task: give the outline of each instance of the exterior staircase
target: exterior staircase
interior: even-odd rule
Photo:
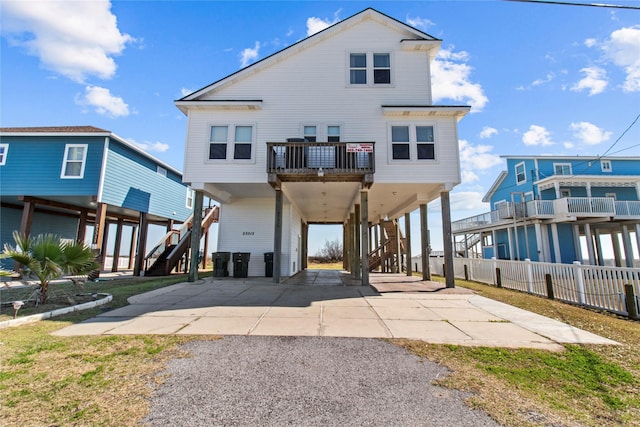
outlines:
[[[382,222],[381,244],[369,253],[369,272],[381,267],[383,272],[400,272],[402,268],[402,258],[406,253],[406,240],[402,235],[401,231],[397,226],[397,220]]]
[[[178,267],[184,256],[188,253],[191,243],[191,236],[193,221],[193,214],[185,222],[180,229],[169,231],[149,253],[145,258],[145,265],[151,264],[145,271],[145,276],[166,276],[171,274],[171,271]],[[219,218],[219,209],[217,205],[212,208],[207,208],[204,212],[204,216],[202,220],[202,231],[201,235],[204,236],[213,223],[217,223]]]

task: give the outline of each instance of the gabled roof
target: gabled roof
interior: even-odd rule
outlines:
[[[425,45],[430,49],[438,49],[441,43],[441,40],[387,15],[372,8],[368,8],[364,10],[295,43],[242,69],[196,91],[174,102],[178,107],[195,102],[199,102],[197,98],[223,84],[247,74],[256,72],[274,62],[282,60],[286,55],[290,55],[307,48],[320,39],[328,37],[336,33],[365,19],[375,19],[396,28],[400,31],[408,31],[414,38],[402,39],[401,43],[410,48],[415,49]]]
[[[101,136],[108,137],[117,141],[145,157],[164,168],[173,172],[182,178],[182,172],[175,168],[158,159],[126,140],[113,133],[113,132],[92,126],[50,126],[46,127],[0,127],[0,136],[25,136],[29,135],[42,136],[50,135],[61,136],[93,136],[91,137]]]
[[[501,173],[485,195],[482,200],[483,202],[488,203],[490,202],[491,198],[497,189],[502,183],[506,177],[507,175],[507,171],[501,171]]]

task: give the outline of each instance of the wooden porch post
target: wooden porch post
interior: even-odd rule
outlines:
[[[430,247],[428,227],[427,204],[421,204],[420,207],[421,240],[422,264],[422,277],[424,281],[431,280],[429,260],[430,252]]]
[[[137,243],[137,248],[136,257],[133,274],[135,276],[140,276],[144,271],[144,262],[146,254],[146,244],[148,229],[147,214],[143,212],[140,212],[139,221],[139,229]]]
[[[134,225],[132,225],[131,237],[129,253],[129,260],[128,269],[131,270],[134,268],[135,254],[137,236],[138,226]]]
[[[301,270],[307,269],[308,265],[308,242],[309,224],[304,222],[302,224],[302,240],[301,245],[302,243],[301,254]]]
[[[360,265],[361,254],[362,250],[361,245],[361,236],[360,232],[361,226],[361,204],[355,204],[355,208],[354,235],[355,239],[354,248],[354,265],[355,279],[358,280],[362,277]]]
[[[412,276],[412,263],[411,240],[411,234],[410,217],[410,213],[405,213],[405,224],[406,246],[405,250],[406,254],[406,276]]]
[[[361,197],[361,219],[362,243],[361,272],[362,282],[360,283],[364,286],[369,285],[369,238],[368,215],[368,191],[363,189],[360,193]]]
[[[188,282],[194,282],[198,280],[199,258],[199,254],[200,242],[202,234],[202,222],[203,200],[203,191],[194,191],[193,221],[191,231],[190,247],[191,251],[189,265]]]
[[[380,257],[381,261],[380,266],[380,271],[383,273],[387,272],[387,268],[386,263],[387,265],[386,252],[386,239],[383,222],[384,220],[385,219],[381,219],[379,225],[380,236],[381,244],[381,250]]]
[[[92,239],[92,245],[97,249],[101,250],[104,237],[104,232],[106,217],[107,204],[103,203],[98,203],[96,210],[95,222],[94,227],[94,231]]]
[[[76,240],[84,243],[86,237],[86,233],[87,219],[88,211],[85,209],[81,209],[79,217],[78,228],[76,236]]]
[[[107,256],[108,254],[108,243],[109,229],[110,223],[105,220],[105,224],[103,234],[102,243],[100,247],[100,253],[101,255],[99,263],[100,265],[100,270],[105,270]]]
[[[120,251],[122,237],[123,223],[123,219],[118,219],[117,224],[115,241],[114,245],[114,249],[112,266],[111,271],[114,272],[118,272],[118,267]]]
[[[273,278],[274,283],[280,283],[281,275],[281,261],[282,239],[283,204],[283,194],[281,189],[275,189],[275,222],[274,235]]]
[[[349,240],[348,233],[349,228],[348,223],[343,223],[343,268],[345,271],[348,270],[348,245]]]
[[[450,203],[450,192],[446,190],[441,192],[442,221],[443,233],[443,240],[445,264],[445,274],[446,288],[454,288],[455,284],[453,260],[452,235],[451,226]]]
[[[356,256],[355,253],[355,214],[350,212],[349,223],[349,270],[352,276],[356,275],[355,274],[354,268],[356,264],[354,260]]]
[[[20,227],[20,232],[23,236],[30,235],[33,219],[35,207],[35,203],[29,200],[25,200],[24,203],[21,220]]]

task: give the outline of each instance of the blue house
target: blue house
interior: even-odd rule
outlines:
[[[484,258],[491,258],[563,263],[580,262],[603,266],[608,253],[602,248],[610,248],[616,265],[634,267],[640,245],[640,157],[503,156],[507,163],[507,170],[502,172],[482,201],[490,203],[491,212],[454,222],[452,228],[458,253],[467,255],[474,250]]]
[[[111,271],[117,271],[121,245],[129,243],[128,268],[132,268],[137,276],[144,269],[146,246],[149,224],[157,224],[172,230],[174,224],[185,223],[192,213],[193,192],[182,180],[181,172],[162,162],[109,131],[90,126],[58,127],[0,128],[0,244],[13,243],[12,232],[16,230],[32,235],[51,232],[64,238],[88,242],[100,255],[106,255],[106,250],[109,226],[113,224],[116,231]],[[130,242],[122,242],[123,229],[131,228]],[[10,260],[3,260],[3,268],[11,269]],[[102,256],[103,270],[107,256]],[[87,231],[94,231],[88,237]]]

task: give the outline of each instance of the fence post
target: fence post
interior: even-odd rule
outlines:
[[[626,306],[629,318],[635,320],[639,320],[638,310],[635,293],[632,284],[624,284],[625,292]]]
[[[554,291],[553,287],[552,278],[551,274],[546,274],[545,277],[546,286],[548,299],[553,300],[555,299]]]
[[[498,288],[502,288],[501,275],[500,268],[496,268],[495,270],[496,274],[496,285]]]
[[[582,305],[586,305],[585,297],[584,282],[582,268],[580,261],[573,261],[573,267],[574,279],[576,287],[577,295],[578,299],[578,303]]]
[[[466,264],[463,265],[464,269],[464,277],[467,282],[469,280],[468,267]]]
[[[491,257],[493,270],[495,273],[497,270],[497,262],[496,257]],[[497,284],[497,278],[495,274],[494,275],[494,284]]]
[[[529,294],[533,294],[534,293],[533,286],[532,264],[530,259],[526,258],[525,261],[527,280],[527,289]]]

